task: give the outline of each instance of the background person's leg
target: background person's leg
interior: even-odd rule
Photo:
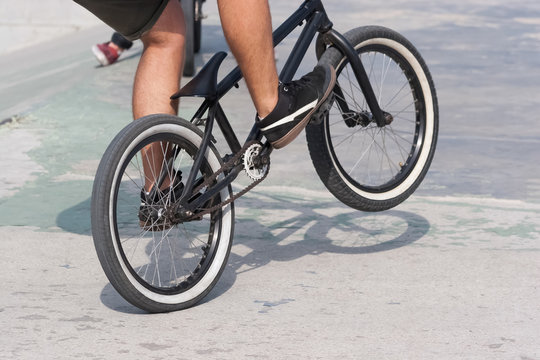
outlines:
[[[96,57],[99,63],[103,66],[111,65],[117,61],[123,51],[132,48],[133,42],[127,39],[122,35],[118,32],[114,32],[112,36],[110,41],[92,46],[92,52]]]
[[[111,38],[111,43],[115,45],[120,49],[123,51],[123,50],[127,50],[131,48],[133,44],[134,43],[123,36],[123,35],[118,32],[114,32]]]
[[[263,117],[269,114],[275,107],[278,97],[278,77],[275,62],[272,35],[271,15],[267,0],[219,0],[218,4],[223,30],[230,48],[240,67],[259,116]]]

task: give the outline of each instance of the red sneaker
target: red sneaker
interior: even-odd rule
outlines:
[[[104,66],[110,65],[117,61],[119,55],[117,50],[110,46],[109,42],[105,43],[99,44],[92,46],[92,51],[95,56],[100,64]]]

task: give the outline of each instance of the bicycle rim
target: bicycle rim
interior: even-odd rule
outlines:
[[[326,123],[326,137],[333,161],[341,176],[355,188],[365,193],[387,193],[408,179],[416,179],[411,174],[415,169],[420,156],[426,133],[426,116],[425,105],[421,84],[409,62],[400,54],[390,47],[378,44],[372,44],[358,48],[358,53],[365,68],[380,106],[382,110],[392,115],[392,122],[383,127],[378,127],[374,120],[358,120],[358,113],[367,114],[371,113],[351,67],[347,61],[343,61],[337,66],[338,81],[342,93],[335,98]],[[339,101],[345,101],[351,111],[347,114],[339,105]]]
[[[181,137],[170,134],[156,134],[138,144],[125,156],[111,194],[110,209],[111,223],[115,225],[111,230],[116,253],[121,259],[123,266],[130,274],[131,281],[135,280],[138,284],[139,291],[151,298],[155,296],[161,301],[159,294],[168,296],[181,294],[191,289],[204,277],[212,262],[220,241],[221,221],[221,210],[205,216],[201,220],[175,224],[164,222],[156,226],[141,227],[141,221],[138,215],[141,204],[141,192],[144,182],[143,157],[141,150],[152,143],[159,144],[164,159],[173,151],[175,154],[173,163],[167,163],[163,160],[162,166],[170,174],[184,174],[185,178],[190,172],[196,150],[195,146]],[[172,192],[163,191],[158,194],[160,204],[169,206],[173,203]],[[205,162],[199,176],[208,176],[212,173],[209,164]],[[146,175],[152,177],[157,178],[157,174]]]

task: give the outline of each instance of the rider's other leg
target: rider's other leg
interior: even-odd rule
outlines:
[[[218,4],[223,30],[229,46],[241,69],[254,104],[259,116],[264,117],[272,111],[277,103],[278,97],[278,77],[275,62],[272,34],[272,28],[270,11],[268,1],[262,0],[218,0]]]
[[[230,47],[241,69],[258,114],[256,121],[262,133],[270,142],[274,148],[280,148],[285,146],[295,139],[308,123],[312,115],[330,94],[335,82],[335,71],[329,66],[319,66],[300,80],[277,87],[279,83],[274,56],[270,10],[267,0],[218,0],[220,15],[225,36]]]
[[[135,119],[152,114],[163,113],[176,115],[178,110],[178,100],[170,100],[170,95],[178,90],[182,74],[185,40],[185,25],[182,8],[178,1],[172,0],[168,4],[158,20],[151,29],[140,37],[145,47],[136,72],[133,90],[133,115]],[[161,170],[165,153],[170,151],[165,144],[156,143],[148,146],[142,150],[143,167],[146,179],[144,187],[148,192],[154,184]],[[161,188],[169,186],[170,178],[166,178]]]

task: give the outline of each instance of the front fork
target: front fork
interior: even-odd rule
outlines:
[[[320,58],[328,45],[336,47],[339,51],[347,57],[366,100],[368,106],[371,113],[369,117],[381,128],[388,124],[388,118],[389,114],[384,113],[381,109],[374,92],[365,69],[356,51],[350,42],[340,33],[333,29],[329,29],[328,31],[321,33],[317,39],[316,48],[317,58]],[[337,80],[334,90],[336,101],[344,115],[344,119],[348,126],[351,120],[349,115],[345,118],[346,114],[354,113],[350,110],[340,86]],[[362,116],[366,116],[364,113]]]

